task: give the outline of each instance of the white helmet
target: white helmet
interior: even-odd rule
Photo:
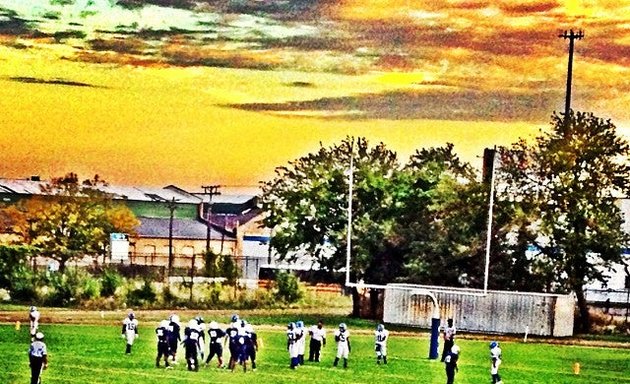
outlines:
[[[37,332],[35,335],[35,339],[38,340],[43,340],[44,338],[44,334],[41,332]]]
[[[196,328],[198,327],[198,323],[195,319],[191,319],[188,323],[188,327],[192,328]]]
[[[169,326],[169,321],[167,320],[162,320],[159,325],[161,327],[165,328]]]
[[[451,348],[451,353],[456,354],[458,355],[460,352],[460,347],[457,345],[453,345]]]
[[[218,323],[215,321],[211,321],[209,325],[209,328],[212,329],[218,329]]]
[[[37,311],[37,307],[33,306],[30,307],[30,312],[33,312]]]

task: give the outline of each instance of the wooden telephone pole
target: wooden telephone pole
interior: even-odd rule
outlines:
[[[206,216],[207,224],[206,250],[206,253],[210,251],[211,227],[211,221],[212,199],[213,195],[220,195],[219,189],[221,185],[206,185],[201,187],[204,191],[203,195],[208,195],[209,197]]]
[[[569,52],[568,67],[567,80],[566,93],[564,122],[567,129],[570,121],[570,116],[569,118],[570,111],[572,79],[572,69],[574,48],[574,44],[575,40],[579,40],[584,38],[584,32],[581,30],[575,32],[572,30],[566,31],[565,31],[558,36],[558,37],[569,40]]]

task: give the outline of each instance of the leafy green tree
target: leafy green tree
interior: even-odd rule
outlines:
[[[28,247],[11,245],[0,245],[0,288],[3,288],[12,291],[18,282],[28,277],[28,261],[33,250]]]
[[[42,194],[22,201],[16,205],[5,208],[0,213],[9,224],[11,232],[18,237],[18,242],[37,248],[40,254],[59,262],[61,273],[65,270],[66,262],[86,256],[105,256],[110,233],[115,232],[134,233],[136,227],[139,223],[131,211],[126,206],[114,204],[110,196],[98,189],[105,183],[96,176],[92,179],[80,182],[76,174],[70,173],[63,177],[56,178],[43,187]]]
[[[290,162],[288,166],[276,168],[276,178],[263,185],[262,205],[267,214],[264,224],[274,229],[271,245],[278,253],[281,258],[292,261],[305,255],[330,272],[337,271],[345,267],[350,162],[352,157],[354,182],[353,189],[352,252],[351,279],[357,282],[363,280],[368,283],[380,284],[391,281],[402,267],[400,255],[392,250],[388,240],[395,237],[392,233],[396,217],[389,212],[397,208],[396,196],[392,195],[399,166],[396,153],[386,148],[383,143],[371,148],[365,138],[353,139],[347,138],[339,144],[328,148],[322,146],[317,152]],[[353,289],[353,314],[358,316],[359,308],[358,291]]]
[[[476,174],[470,164],[461,161],[455,153],[453,145],[449,143],[445,146],[419,150],[411,157],[404,170],[405,180],[401,185],[406,185],[407,190],[403,205],[405,209],[400,212],[397,232],[403,240],[406,248],[405,267],[408,281],[417,283],[456,286],[471,286],[478,287],[483,275],[483,264],[487,211],[487,190],[477,179]]]
[[[611,121],[599,118],[590,113],[570,112],[568,125],[558,113],[552,116],[551,130],[542,133],[531,145],[522,140],[511,147],[501,149],[501,183],[505,187],[500,192],[500,199],[510,201],[521,208],[522,230],[536,234],[536,238],[529,238],[539,251],[535,261],[538,269],[550,280],[546,284],[551,291],[575,291],[580,314],[579,323],[582,331],[588,331],[590,323],[584,292],[584,284],[597,280],[605,282],[605,271],[614,263],[622,262],[622,250],[628,243],[628,235],[622,230],[623,218],[617,203],[618,196],[627,196],[630,188],[630,148],[627,142],[617,135],[615,126]]]

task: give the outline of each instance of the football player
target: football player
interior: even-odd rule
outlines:
[[[29,351],[29,361],[31,372],[31,384],[39,384],[42,370],[47,369],[48,362],[47,357],[47,347],[43,341],[44,337],[44,333],[38,332],[34,336],[34,340],[30,346]]]
[[[160,368],[160,360],[163,356],[165,365],[167,369],[171,368],[168,361],[169,351],[168,341],[167,334],[169,324],[168,320],[162,320],[159,324],[155,331],[157,340],[157,348],[156,367]]]
[[[447,384],[453,384],[454,382],[455,372],[459,370],[457,364],[459,357],[460,349],[458,345],[453,345],[450,350],[445,357],[444,361],[445,365],[445,369],[447,378]]]
[[[306,339],[305,336],[305,332],[304,325],[303,321],[300,320],[296,322],[296,327],[297,341],[298,365],[304,365],[305,343]]]
[[[181,330],[179,322],[179,316],[175,314],[171,314],[168,319],[169,323],[167,330],[167,336],[169,347],[169,353],[173,364],[177,364],[177,353],[178,345],[181,340]]]
[[[218,367],[220,368],[224,367],[222,356],[223,348],[222,343],[223,339],[226,335],[225,331],[219,328],[218,324],[213,320],[209,325],[208,333],[209,341],[209,353],[206,362],[207,366],[216,354],[218,361]]]
[[[497,341],[493,341],[489,343],[490,351],[490,356],[492,364],[491,367],[491,375],[493,384],[502,384],[501,378],[498,372],[502,361],[502,352]]]
[[[257,335],[251,324],[246,324],[246,331],[249,336],[247,340],[248,341],[247,348],[247,355],[251,361],[252,365],[252,370],[256,371],[256,355],[258,348],[258,342]]]
[[[30,330],[30,334],[33,339],[38,330],[38,325],[40,317],[40,313],[35,306],[31,306],[29,312]]]
[[[387,364],[387,342],[389,334],[389,331],[385,329],[384,324],[378,324],[377,328],[375,332],[375,353],[376,351],[377,364],[380,364],[382,359],[384,364]]]
[[[200,333],[197,321],[195,319],[191,319],[188,324],[184,331],[184,339],[183,343],[185,347],[185,356],[187,364],[188,371],[198,371],[199,367],[198,356],[198,350]]]
[[[198,325],[198,329],[200,334],[199,338],[199,342],[198,351],[200,357],[200,361],[204,362],[205,352],[205,343],[206,327],[205,322],[202,316],[198,316],[194,318]]]
[[[134,341],[138,336],[138,321],[135,317],[134,313],[130,312],[127,317],[123,321],[122,326],[121,337],[126,340],[126,349],[125,353],[130,355],[132,346]]]
[[[247,369],[247,361],[249,356],[248,354],[249,350],[248,347],[250,343],[250,335],[247,331],[247,323],[243,318],[237,332],[237,360],[238,364],[243,366],[244,371],[248,370]]]
[[[447,327],[444,328],[443,341],[444,339],[443,353],[442,351],[441,361],[444,362],[444,360],[454,343],[456,333],[456,329],[453,324],[453,319],[449,318],[447,321]]]
[[[286,333],[287,337],[287,351],[289,352],[290,362],[290,368],[295,370],[298,365],[298,349],[297,345],[298,337],[296,331],[296,324],[292,322],[288,324]]]
[[[344,361],[343,367],[347,368],[348,364],[348,360],[349,354],[351,350],[350,339],[349,341],[350,334],[347,328],[345,323],[340,323],[338,329],[334,333],[335,340],[337,344],[337,354],[333,364],[336,368],[341,357]]]
[[[226,341],[227,341],[230,354],[230,358],[228,364],[228,369],[233,370],[237,361],[238,361],[239,349],[238,335],[239,333],[240,323],[239,319],[237,315],[233,315],[231,324],[226,330]]]
[[[322,346],[326,346],[326,334],[325,330],[323,326],[323,322],[320,320],[317,325],[313,325],[308,332],[310,336],[309,351],[309,361],[312,362],[320,362],[320,354]]]

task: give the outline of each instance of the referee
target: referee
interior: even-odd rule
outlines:
[[[47,360],[47,349],[45,343],[43,342],[44,334],[38,331],[35,335],[35,339],[30,346],[29,353],[29,357],[31,372],[31,384],[40,384],[40,377],[42,370],[47,368],[48,361]]]

